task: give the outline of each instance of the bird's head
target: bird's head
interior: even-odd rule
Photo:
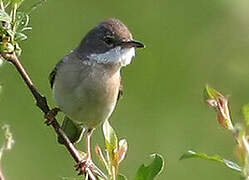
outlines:
[[[109,19],[105,20],[92,29],[88,33],[82,41],[77,49],[79,55],[90,60],[93,60],[99,63],[108,64],[119,64],[123,66],[130,64],[132,57],[135,56],[135,48],[144,48],[144,44],[133,39],[132,35],[127,27],[119,20],[114,18]]]

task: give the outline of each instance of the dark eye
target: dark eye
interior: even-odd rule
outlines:
[[[106,36],[104,39],[104,42],[109,45],[112,45],[114,42],[114,37],[110,36]]]

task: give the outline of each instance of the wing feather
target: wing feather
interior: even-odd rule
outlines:
[[[58,62],[52,71],[49,75],[49,79],[50,87],[53,88],[54,83],[56,76],[59,65],[62,64],[63,60],[62,58],[62,60]]]

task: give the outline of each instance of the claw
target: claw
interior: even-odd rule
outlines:
[[[91,145],[90,141],[92,133],[94,129],[88,129],[86,133],[86,150],[87,152],[83,155],[82,156],[82,160],[77,163],[76,166],[75,165],[77,171],[79,171],[79,174],[77,175],[85,175],[85,180],[96,180],[100,179],[97,177],[102,177],[103,179],[107,179],[107,177],[93,162],[91,158],[91,148],[90,150]]]
[[[50,125],[51,125],[54,119],[60,110],[59,108],[54,108],[52,109],[48,112],[48,113],[44,115],[45,120],[46,119],[44,123],[49,126]]]
[[[103,178],[106,179],[107,179],[107,176],[94,164],[90,158],[87,157],[85,158],[80,162],[78,162],[75,166],[76,170],[79,171],[78,175],[83,175],[84,173],[85,177],[91,178],[89,179],[93,180],[97,180],[99,178],[97,178],[98,176]]]

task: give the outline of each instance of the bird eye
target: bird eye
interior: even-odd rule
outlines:
[[[109,45],[112,45],[114,41],[114,37],[110,36],[107,36],[104,38],[104,42]]]

